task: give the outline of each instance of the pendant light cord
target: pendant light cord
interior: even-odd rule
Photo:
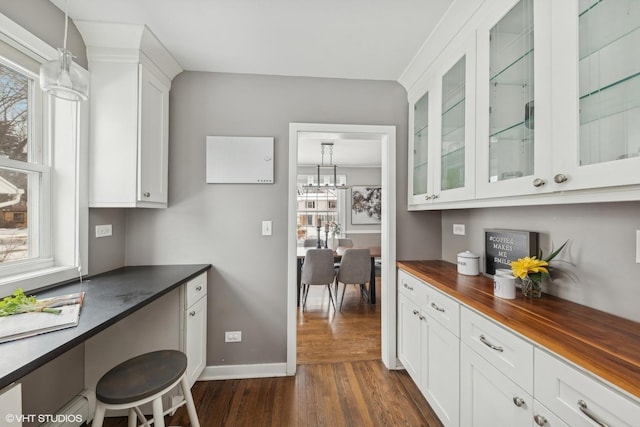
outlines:
[[[63,49],[66,50],[67,41],[68,27],[68,0],[65,0],[65,25],[64,32]]]

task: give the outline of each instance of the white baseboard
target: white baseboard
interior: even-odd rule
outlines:
[[[257,378],[276,377],[286,376],[286,363],[275,363],[271,364],[234,365],[212,366],[207,366],[199,377],[198,381],[216,380],[237,379]]]

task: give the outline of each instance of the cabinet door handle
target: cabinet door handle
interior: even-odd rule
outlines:
[[[534,416],[534,420],[539,426],[543,426],[547,425],[548,422],[546,418],[540,415],[536,415]]]
[[[202,289],[202,285],[201,287],[200,285],[196,287],[196,291],[201,291]]]
[[[431,305],[431,307],[435,309],[437,311],[441,312],[445,312],[445,309],[441,307],[439,307],[439,306],[432,302]]]
[[[426,194],[425,196],[425,200],[430,200],[432,199],[432,195],[430,195]]]
[[[498,352],[502,352],[505,350],[500,346],[496,346],[488,341],[485,337],[484,335],[480,335],[480,337],[479,338],[481,342],[492,349],[498,351]]]
[[[514,395],[513,400],[514,404],[518,407],[520,407],[525,406],[525,402],[522,398],[515,396]]]
[[[533,186],[536,187],[542,187],[546,182],[545,180],[540,178],[537,178],[533,180]]]
[[[405,283],[402,285],[409,290],[413,291],[414,289],[414,288],[409,286]]]
[[[194,315],[195,317],[196,313],[195,311],[191,311],[190,313],[189,311],[189,315],[193,317]]]
[[[609,425],[604,422],[596,415],[589,409],[586,402],[582,400],[577,401],[577,405],[581,412],[584,414],[598,425],[602,427],[609,427]]]
[[[415,309],[414,308],[413,313],[414,315],[418,315],[419,313],[419,311]]]
[[[438,199],[440,197],[439,194],[434,194],[432,197],[432,199]]]
[[[148,192],[146,192],[142,195],[147,198],[151,197],[150,196],[150,193]]]
[[[418,316],[420,320],[425,320],[425,317],[421,315]]]
[[[568,177],[566,175],[562,174],[556,174],[554,177],[554,182],[559,183],[563,183],[567,181],[568,179]]]

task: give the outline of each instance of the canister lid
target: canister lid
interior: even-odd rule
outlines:
[[[479,259],[479,255],[477,255],[469,251],[465,251],[465,252],[458,253],[457,256],[463,258]]]

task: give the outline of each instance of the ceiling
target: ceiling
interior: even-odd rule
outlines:
[[[146,24],[185,70],[276,75],[385,80],[397,80],[420,48],[448,8],[454,0],[188,0],[68,0],[68,15],[73,19],[139,24]],[[51,0],[55,5],[64,10],[66,0]]]
[[[72,19],[137,24],[145,24],[185,70],[273,75],[382,80],[397,81],[454,0],[180,0],[67,0],[68,14]],[[321,161],[320,142],[335,141],[333,163],[342,166],[376,166],[381,164],[381,142],[364,135],[309,135],[299,139],[299,165],[317,165]],[[65,0],[51,0],[62,11],[65,7]]]

